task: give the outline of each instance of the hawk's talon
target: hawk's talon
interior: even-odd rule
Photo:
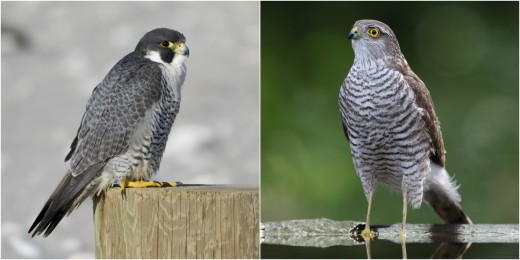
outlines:
[[[351,235],[351,239],[352,238],[358,242],[365,242],[368,240],[372,240],[378,237],[378,235],[377,228],[371,227],[373,228],[367,227],[366,223],[361,223],[359,224],[358,224],[350,230]]]
[[[356,225],[351,229],[350,228],[350,233],[354,235],[360,235],[360,232],[365,228],[365,224],[364,223],[360,223]]]
[[[363,231],[361,231],[360,235],[365,241],[367,240],[371,240],[376,237],[377,237],[377,234],[375,230],[370,229],[369,225],[368,227],[367,225]]]

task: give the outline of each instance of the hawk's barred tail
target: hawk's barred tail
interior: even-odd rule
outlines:
[[[83,192],[87,186],[102,170],[106,163],[97,163],[89,167],[84,174],[73,177],[70,171],[67,173],[48,200],[30,228],[28,232],[29,233],[33,232],[32,236],[43,234],[44,238],[50,234],[63,218],[78,206],[88,196],[83,196],[82,200],[77,199]]]
[[[436,193],[433,189],[424,193],[426,203],[430,205],[440,218],[447,224],[472,224],[472,222],[460,205],[461,204],[451,201],[442,199],[443,195]]]
[[[427,189],[424,193],[424,197],[423,198],[428,205],[430,205],[443,221],[448,224],[472,224],[472,222],[460,205],[460,196],[457,191],[457,187],[454,181],[450,179],[449,175],[445,169],[434,163],[431,163],[431,171],[426,180]]]

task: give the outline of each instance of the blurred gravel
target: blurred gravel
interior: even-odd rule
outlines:
[[[186,36],[190,52],[187,80],[184,85],[181,108],[171,133],[157,180],[181,181],[185,183],[202,183],[259,184],[259,3],[255,2],[1,2],[2,33],[1,110],[2,135],[1,164],[2,258],[94,258],[94,245],[92,203],[89,199],[69,217],[64,219],[49,237],[31,239],[27,231],[47,199],[66,171],[67,166],[63,160],[74,137],[92,90],[118,60],[134,49],[139,39],[147,32],[158,27],[167,27],[178,30]]]

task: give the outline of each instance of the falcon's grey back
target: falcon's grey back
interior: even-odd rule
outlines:
[[[147,180],[157,172],[171,127],[179,110],[180,100],[180,89],[184,81],[186,70],[184,62],[190,51],[185,45],[185,38],[181,33],[167,28],[159,28],[149,32],[142,37],[135,50],[117,62],[102,81],[95,88],[87,104],[85,113],[65,161],[70,160],[70,168],[44,206],[28,232],[34,231],[33,236],[43,233],[49,235],[65,215],[69,214],[89,196],[99,195],[116,182],[124,188],[128,180]]]

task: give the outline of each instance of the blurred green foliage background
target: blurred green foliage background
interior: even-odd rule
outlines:
[[[460,185],[463,207],[475,223],[518,223],[519,203],[518,104],[519,90],[519,31],[518,2],[261,2],[261,206],[262,222],[280,220],[324,217],[339,220],[353,220],[364,221],[367,205],[359,179],[355,173],[348,144],[343,134],[337,100],[339,89],[353,62],[353,50],[346,36],[357,19],[376,19],[384,22],[392,28],[412,69],[426,84],[432,95],[441,124],[447,152],[447,169]],[[402,198],[380,186],[375,195],[372,218],[374,224],[387,224],[401,222]],[[429,207],[423,204],[420,210],[409,211],[408,223],[440,223],[441,221]]]

